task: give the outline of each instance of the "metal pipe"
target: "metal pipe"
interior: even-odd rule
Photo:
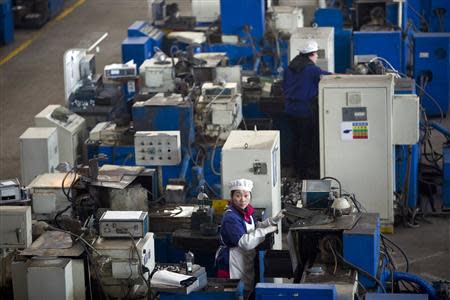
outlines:
[[[182,163],[181,168],[179,175],[179,178],[184,180],[186,177],[187,172],[189,164],[191,157],[188,152],[189,151],[185,151]]]
[[[450,138],[450,130],[447,128],[446,128],[440,124],[439,124],[435,122],[429,122],[430,126],[432,127],[448,138]]]
[[[394,272],[393,275],[393,280],[398,281],[402,280],[415,283],[419,285],[422,289],[424,291],[428,294],[431,300],[437,299],[436,296],[436,291],[434,287],[428,282],[419,276],[410,273],[400,272]]]

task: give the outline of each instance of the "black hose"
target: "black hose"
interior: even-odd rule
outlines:
[[[380,280],[374,276],[363,269],[349,262],[344,258],[342,256],[340,253],[336,252],[336,255],[340,258],[343,263],[363,274],[363,275],[376,282],[378,286],[382,289],[383,293],[386,293],[386,290],[384,286]]]
[[[322,178],[321,179],[321,180],[325,180],[328,179],[333,180],[337,182],[339,187],[339,197],[342,197],[342,187],[341,182],[337,179],[333,177],[327,176]]]
[[[403,249],[394,242],[388,238],[383,234],[380,234],[381,238],[386,240],[387,241],[400,251],[404,258],[406,263],[406,271],[404,272],[409,272],[409,260],[406,254]]]

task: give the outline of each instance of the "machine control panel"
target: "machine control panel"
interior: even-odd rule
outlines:
[[[100,219],[99,223],[100,235],[105,238],[108,237],[130,237],[131,234],[135,238],[141,238],[145,236],[148,231],[148,213],[141,211],[106,211]]]
[[[178,165],[181,161],[181,150],[180,131],[138,131],[135,135],[135,156],[137,165],[154,166],[161,166]]]

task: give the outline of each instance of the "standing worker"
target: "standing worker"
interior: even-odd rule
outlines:
[[[241,279],[244,284],[245,298],[248,298],[254,287],[254,260],[256,253],[255,248],[264,241],[266,235],[277,231],[279,223],[283,217],[283,209],[274,217],[269,218],[262,222],[255,223],[253,217],[254,209],[250,204],[253,181],[246,179],[239,179],[230,181],[231,199],[224,213],[221,225],[220,234],[220,246],[216,253],[216,265],[218,268],[217,276],[220,278]]]
[[[285,102],[285,111],[289,118],[289,122],[294,138],[293,142],[294,150],[294,163],[298,179],[317,179],[320,177],[319,160],[319,138],[318,105],[318,87],[321,76],[331,74],[316,65],[318,57],[318,45],[316,41],[312,40],[308,40],[300,50],[300,52],[290,63],[284,74],[283,87]]]

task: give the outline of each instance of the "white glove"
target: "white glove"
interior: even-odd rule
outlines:
[[[248,251],[254,249],[261,243],[264,241],[266,235],[276,231],[278,230],[278,226],[271,226],[273,225],[263,228],[258,228],[251,232],[243,235],[240,239],[238,243],[238,246],[243,249]]]
[[[278,224],[282,219],[285,215],[284,214],[286,211],[286,209],[284,209],[280,210],[274,217],[269,218],[271,224],[274,225]]]

